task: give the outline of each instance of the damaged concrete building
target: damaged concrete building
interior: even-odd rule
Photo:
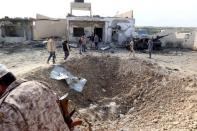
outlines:
[[[67,23],[68,37],[70,41],[76,42],[80,39],[78,38],[84,34],[86,35],[84,36],[89,36],[93,33],[98,35],[101,41],[106,42],[114,42],[121,43],[129,37],[131,37],[133,32],[134,32],[134,20],[129,18],[107,17],[67,17]]]
[[[162,44],[163,42],[162,46],[166,48],[182,48],[194,50],[197,50],[197,30],[185,31],[178,32],[177,29],[165,29],[167,30],[163,30],[160,34],[168,34],[170,35],[162,39]]]
[[[10,18],[7,17],[0,19],[0,42],[14,43],[23,42],[27,40],[33,40],[33,19],[23,18]]]
[[[134,33],[134,29],[135,21],[133,17],[133,10],[113,17],[108,17],[92,16],[92,10],[91,3],[87,3],[82,0],[76,0],[70,3],[70,12],[65,19],[57,19],[38,14],[36,15],[36,19],[18,18],[6,18],[0,19],[0,41],[11,43],[15,43],[22,42],[29,40],[41,40],[53,36],[61,38],[65,38],[66,37],[69,41],[74,42],[78,42],[79,39],[84,33],[87,37],[93,34],[97,34],[99,37],[101,42],[105,42],[105,43],[109,42],[120,43],[120,44],[124,41]],[[73,16],[73,10],[88,11],[90,12],[89,16]]]
[[[67,16],[67,29],[68,33],[67,33],[69,41],[76,42],[80,39],[78,38],[84,34],[86,35],[84,36],[89,36],[92,34],[96,34],[99,36],[100,40],[106,43],[109,42],[113,42],[121,44],[124,41],[129,37],[131,37],[134,31],[135,20],[134,20],[133,16],[133,12],[131,13],[126,13],[131,15],[128,18],[128,15],[123,15],[111,17],[92,16],[91,5],[90,3],[84,3],[84,0],[74,0],[76,1],[71,3],[71,15]],[[90,11],[90,16],[73,16],[72,11],[73,9],[80,10]]]

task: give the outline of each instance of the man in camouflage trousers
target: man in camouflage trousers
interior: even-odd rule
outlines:
[[[134,43],[133,39],[132,39],[129,44],[130,52],[131,50],[130,54],[131,56],[131,52],[133,54],[133,58],[135,58],[135,52],[134,47]]]
[[[152,37],[149,41],[148,39],[148,47],[149,57],[151,60],[151,56],[153,49],[153,39]]]
[[[55,94],[46,86],[45,85],[35,81],[31,81],[17,80],[14,75],[10,72],[8,72],[8,71],[4,65],[0,64],[0,131],[69,131],[68,127],[65,123],[63,117],[59,108],[56,102],[57,98]]]

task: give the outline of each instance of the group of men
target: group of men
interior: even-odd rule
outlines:
[[[151,58],[152,53],[153,49],[153,39],[149,39],[147,44],[148,46],[148,50],[150,60]],[[133,57],[135,57],[134,43],[133,39],[132,39],[129,44],[130,50],[132,54],[133,52]]]
[[[99,38],[97,34],[94,35],[92,34],[90,39],[92,43],[91,44],[93,47],[93,43],[94,43],[96,51],[97,49],[98,51]]]
[[[54,38],[52,37],[50,37],[47,42],[47,51],[49,52],[49,56],[47,60],[48,65],[52,57],[53,64],[57,63],[56,62],[56,43]],[[87,46],[86,47],[87,43],[87,40],[85,35],[84,35],[80,37],[79,42],[79,53],[82,54],[82,52],[86,52]],[[64,60],[66,60],[70,53],[70,47],[67,40],[63,40],[62,45],[62,46],[64,53]],[[94,42],[95,45],[95,49],[98,50],[98,48],[99,38],[97,34],[93,35],[91,35],[90,40],[92,42],[91,45],[91,47]]]
[[[50,37],[47,43],[47,49],[49,53],[49,56],[47,62],[48,64],[50,60],[52,57],[53,63],[54,64],[55,64],[56,54],[55,55],[56,49],[56,45],[54,40],[52,36],[51,39]],[[84,35],[80,37],[79,42],[79,53],[82,54],[82,52],[86,52],[87,46],[86,48],[87,43],[87,39],[86,39],[85,35]],[[67,40],[64,40],[62,43],[62,45],[64,53],[64,60],[66,60],[70,53],[69,54],[70,50],[70,47]],[[98,48],[99,38],[97,34],[93,35],[93,33],[89,38],[92,43],[91,44],[91,48],[93,43],[95,44],[95,49],[98,50]],[[153,48],[153,39],[149,39],[147,45],[148,43],[148,49],[149,57],[150,59],[152,54]],[[129,44],[130,48],[130,50],[133,54],[133,57],[135,57],[134,43],[133,39],[132,39]]]
[[[53,62],[54,65],[56,62],[56,43],[53,37],[50,37],[48,40],[47,45],[47,49],[49,53],[49,58],[48,56],[47,63],[49,64],[50,59],[52,58]],[[70,49],[70,47],[67,40],[63,40],[62,45],[62,46],[64,53],[64,60],[66,60],[69,55]]]
[[[86,47],[87,43],[87,38],[89,38],[90,43],[91,41],[91,46],[92,48],[94,43],[94,45],[96,50],[98,50],[99,38],[97,34],[94,35],[93,33],[92,35],[86,38],[86,36],[84,35],[80,37],[79,42],[79,53],[82,54],[82,52],[86,52],[87,45]]]
[[[82,52],[86,52],[86,39],[85,35],[84,35],[80,37],[79,42],[79,53],[82,54]]]

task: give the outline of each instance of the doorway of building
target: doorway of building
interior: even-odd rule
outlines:
[[[103,28],[94,28],[94,34],[97,34],[99,38],[99,41],[102,41],[103,37]]]

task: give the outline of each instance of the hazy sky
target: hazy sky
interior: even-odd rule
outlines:
[[[84,0],[87,2],[92,2],[92,7],[93,15],[108,16],[114,16],[118,12],[123,12],[129,10],[134,10],[134,16],[136,20],[136,25],[139,26],[193,26],[197,27],[197,0]],[[75,0],[0,0],[0,17],[8,16],[11,17],[35,17],[37,12],[38,13],[51,17],[58,18],[65,18],[67,13],[70,11],[70,2]],[[79,14],[79,12],[75,10],[74,14]],[[86,11],[84,14],[88,14]]]

